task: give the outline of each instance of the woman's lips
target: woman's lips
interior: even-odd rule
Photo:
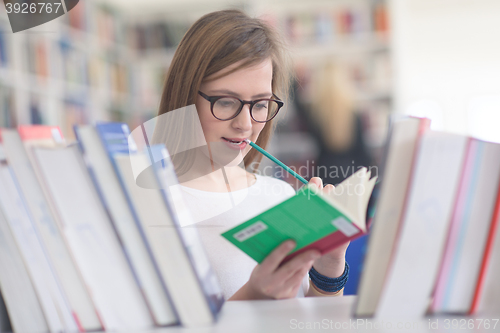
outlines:
[[[225,142],[227,146],[233,149],[243,150],[247,145],[247,142],[243,140],[246,140],[244,139],[230,138],[226,138],[222,137],[223,141]]]

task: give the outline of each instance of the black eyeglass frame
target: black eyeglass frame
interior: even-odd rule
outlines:
[[[252,119],[256,122],[260,123],[264,123],[268,122],[274,118],[275,118],[279,111],[284,105],[284,102],[282,101],[273,93],[273,95],[276,99],[269,98],[265,98],[252,101],[248,101],[242,100],[234,96],[227,95],[217,96],[209,96],[198,90],[198,94],[211,103],[210,107],[212,115],[217,119],[223,121],[227,121],[236,118],[241,112],[245,104],[250,104],[250,115]],[[233,98],[239,100],[241,104],[238,110],[235,115],[230,118],[226,119],[221,119],[214,115],[213,107],[216,101],[223,98]],[[253,106],[262,101],[273,101],[278,104],[278,108],[275,114],[271,118],[264,121],[259,121],[254,118],[252,112]]]

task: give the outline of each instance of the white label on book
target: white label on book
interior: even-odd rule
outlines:
[[[52,136],[55,142],[60,143],[64,142],[60,132],[58,128],[52,128],[51,131]]]
[[[360,231],[353,224],[349,222],[343,217],[338,217],[331,222],[335,227],[348,237],[352,236],[358,233]]]
[[[233,235],[238,241],[242,242],[251,237],[252,237],[268,228],[262,221],[259,221],[245,228],[238,232]]]

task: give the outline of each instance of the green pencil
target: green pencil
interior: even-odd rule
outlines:
[[[280,166],[284,169],[303,183],[308,185],[308,181],[307,181],[302,177],[272,155],[248,139],[244,140],[252,147],[254,148],[274,162]]]

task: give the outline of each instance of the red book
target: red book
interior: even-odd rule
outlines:
[[[490,228],[484,252],[483,259],[481,265],[480,271],[477,282],[474,295],[469,314],[473,314],[477,312],[482,297],[485,284],[486,277],[489,269],[491,258],[493,251],[495,241],[499,242],[500,240],[496,236],[500,219],[500,183],[499,188]]]
[[[498,190],[498,183],[500,179],[500,145],[475,139],[470,139],[464,170],[461,177],[461,183],[456,200],[453,214],[447,238],[444,255],[441,262],[439,276],[435,288],[432,308],[433,312],[442,313],[460,313],[465,314],[469,312],[472,304],[484,254],[485,249],[490,233],[492,215],[495,207]]]
[[[63,134],[58,126],[36,125],[20,125],[17,129],[22,141],[41,140],[53,140],[60,143],[63,142]]]
[[[414,171],[414,166],[421,138],[430,127],[430,119],[412,117],[408,119],[397,120],[392,124],[382,169],[382,184],[374,218],[373,226],[370,232],[367,252],[364,260],[363,271],[358,288],[358,297],[354,312],[357,317],[370,317],[374,315],[382,292],[388,270],[391,266],[401,227],[401,222],[405,212],[405,204],[411,188],[411,176]]]

